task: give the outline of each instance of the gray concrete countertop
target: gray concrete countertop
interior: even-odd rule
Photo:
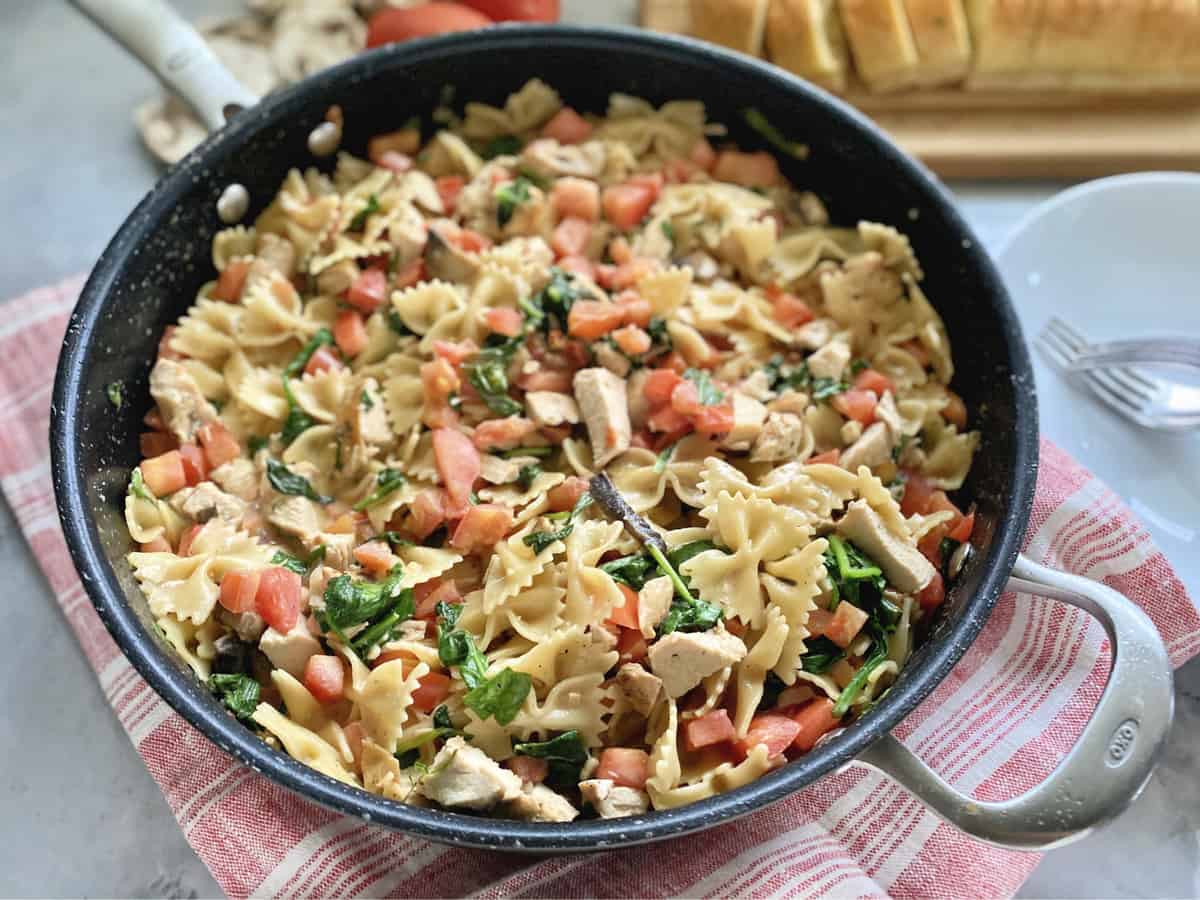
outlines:
[[[0,894],[20,896],[211,896],[220,890],[185,841],[166,804],[119,725],[55,603],[6,505],[0,502],[0,567],[9,582],[6,633],[18,637],[0,660],[0,868]],[[90,267],[121,220],[159,175],[159,168],[144,150],[129,121],[133,105],[158,90],[149,76],[65,4],[31,0],[4,0],[0,14],[0,83],[4,89],[0,126],[7,146],[0,181],[6,216],[0,248],[0,300]],[[1200,895],[1200,781],[1195,776],[1200,742],[1200,662],[1194,662],[1177,675],[1177,724],[1164,762],[1135,806],[1114,824],[1083,841],[1047,856],[1021,891],[1022,897],[1178,897]],[[993,246],[1029,208],[1061,186],[1034,184],[993,186],[954,184],[965,213],[987,244]],[[566,17],[573,22],[631,21],[634,1],[566,0]],[[236,10],[236,0],[176,1],[189,16]]]

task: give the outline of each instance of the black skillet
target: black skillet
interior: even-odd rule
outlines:
[[[982,246],[934,178],[848,105],[774,67],[697,42],[628,29],[506,26],[371,51],[270,96],[222,124],[223,115],[253,103],[164,5],[143,0],[75,0],[194,104],[216,133],[165,175],[128,218],[97,263],[70,322],[57,373],[51,430],[53,474],[61,520],[75,565],[100,616],[133,665],[168,703],[221,748],[313,802],[387,826],[457,845],[527,851],[574,851],[641,843],[708,828],[774,802],[851,762],[877,767],[910,789],[944,818],[982,840],[1035,850],[1076,839],[1124,809],[1145,785],[1168,731],[1172,709],[1171,673],[1159,635],[1137,607],[1102,585],[1045,569],[1017,555],[1034,492],[1038,447],[1036,405],[1030,361],[1004,287]],[[931,633],[881,703],[806,756],[740,789],[685,807],[628,819],[539,825],[404,806],[338,783],[273,750],[229,716],[158,636],[124,557],[131,548],[121,509],[129,472],[138,461],[139,422],[148,407],[147,374],[163,329],[186,311],[200,285],[214,276],[209,243],[219,228],[215,201],[227,185],[240,182],[251,194],[250,220],[271,200],[289,168],[316,165],[306,140],[332,103],[345,110],[344,149],[362,154],[368,137],[421,115],[428,129],[445,85],[455,86],[457,98],[497,103],[534,75],[555,86],[576,109],[603,112],[610,92],[620,91],[653,101],[698,98],[742,147],[772,149],[743,123],[743,110],[755,106],[783,131],[812,148],[808,160],[778,159],[789,180],[820,195],[837,223],[866,219],[895,224],[910,236],[927,274],[924,287],[946,322],[959,367],[954,382],[984,439],[963,495],[977,507],[974,555],[953,588]],[[1109,685],[1075,748],[1041,786],[1010,802],[978,803],[952,789],[889,734],[937,686],[976,637],[1005,587],[1079,605],[1101,620],[1109,634],[1114,658]],[[106,397],[105,385],[122,380],[130,401],[115,411]]]

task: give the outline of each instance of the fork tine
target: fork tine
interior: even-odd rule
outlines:
[[[1119,370],[1129,377],[1131,380],[1140,384],[1146,389],[1153,392],[1157,392],[1159,386],[1157,382],[1152,378],[1143,374],[1140,370],[1132,368],[1123,368]]]
[[[1152,401],[1157,391],[1157,385],[1151,384],[1147,385],[1144,379],[1134,378],[1130,370],[1123,368],[1114,368],[1095,371],[1105,373],[1110,383],[1118,385],[1126,392],[1142,401],[1143,405]]]
[[[1089,342],[1082,334],[1073,328],[1065,320],[1053,315],[1048,322],[1046,328],[1057,333],[1060,337],[1073,351],[1077,352],[1088,346]]]
[[[1075,353],[1073,349],[1064,343],[1060,336],[1055,332],[1045,328],[1037,337],[1036,342],[1047,354],[1050,358],[1051,363],[1064,370],[1068,368],[1075,357]]]
[[[1144,412],[1150,399],[1141,393],[1129,390],[1116,376],[1111,370],[1088,370],[1088,381],[1093,381],[1102,385],[1109,390],[1122,396],[1130,407],[1138,409],[1140,412]]]
[[[1118,414],[1144,427],[1153,428],[1155,424],[1142,411],[1140,407],[1130,402],[1125,394],[1114,388],[1104,380],[1089,373],[1086,379],[1088,386],[1096,396]]]

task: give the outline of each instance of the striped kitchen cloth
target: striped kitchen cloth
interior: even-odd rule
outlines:
[[[1011,895],[1038,862],[1037,854],[1005,851],[973,841],[946,825],[886,778],[858,767],[828,777],[784,802],[703,834],[639,849],[543,859],[446,848],[318,808],[225,756],[159,699],[118,651],[92,608],[72,566],[54,511],[46,440],[52,375],[67,319],[83,280],[75,278],[4,304],[0,335],[0,484],[111,704],[191,843],[228,895],[490,896],[701,896],[758,895],[946,897]],[[1010,797],[1042,780],[1072,744],[1102,690],[1108,662],[1102,630],[1082,612],[1062,604],[1008,594],[953,672],[900,727],[897,736],[958,788],[985,800]],[[1139,602],[1160,629],[1176,667],[1200,651],[1200,620],[1182,585],[1132,514],[1104,485],[1050,443],[1042,442],[1040,475],[1025,550],[1036,561],[1104,581]]]

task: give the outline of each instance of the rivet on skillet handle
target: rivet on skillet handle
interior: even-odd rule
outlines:
[[[1173,714],[1173,675],[1165,647],[1151,620],[1126,597],[1098,582],[1050,570],[1021,555],[1006,589],[1049,598],[1079,607],[1097,619],[1108,632],[1113,661],[1105,690],[1078,742],[1044,782],[1019,797],[1004,802],[983,802],[964,795],[944,781],[894,737],[887,735],[854,761],[874,767],[906,788],[951,824],[982,840],[1004,847],[1025,850],[1043,850],[1076,841],[1122,812],[1135,799],[1146,784],[1168,736]]]
[[[192,107],[210,131],[219,129],[231,113],[256,104],[260,98],[236,80],[220,62],[196,31],[162,0],[69,0],[112,37],[143,61],[168,87]]]

